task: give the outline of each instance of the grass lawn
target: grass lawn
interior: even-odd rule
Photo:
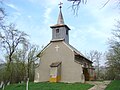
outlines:
[[[74,83],[72,84],[68,83],[70,84],[64,83],[54,83],[45,82],[41,83],[29,83],[29,90],[88,90],[89,88],[93,86],[93,85],[88,84]],[[26,86],[26,84],[12,84],[7,86],[6,85],[5,90],[25,90]]]
[[[111,82],[107,87],[105,90],[120,90],[120,80],[115,80],[111,81]]]

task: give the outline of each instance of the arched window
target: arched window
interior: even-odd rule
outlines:
[[[56,33],[59,33],[59,29],[56,29]]]

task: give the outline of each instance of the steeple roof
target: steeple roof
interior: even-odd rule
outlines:
[[[58,17],[57,24],[64,24],[64,21],[61,8],[62,8],[62,6],[58,7],[60,8],[59,16]]]
[[[64,4],[60,2],[60,5],[59,3],[60,7],[59,7],[60,9],[59,16],[58,17],[57,24],[56,24],[52,26],[49,27],[53,28],[60,27],[66,27],[69,31],[70,29],[65,23],[64,25],[64,21],[61,8],[63,7],[61,5]]]

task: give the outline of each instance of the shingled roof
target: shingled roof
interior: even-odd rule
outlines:
[[[70,44],[66,44],[74,51],[74,54],[82,57],[87,61],[91,63],[94,63],[91,61],[86,57],[79,51],[71,45]]]

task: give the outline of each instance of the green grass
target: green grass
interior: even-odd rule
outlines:
[[[74,83],[72,84],[68,83],[70,84],[66,83],[54,83],[44,82],[42,83],[29,83],[29,90],[87,90],[93,86],[93,85],[88,84]],[[7,86],[6,85],[5,90],[25,90],[26,86],[26,84],[12,84]]]
[[[111,81],[111,82],[107,87],[105,90],[120,90],[120,80],[115,80]]]

